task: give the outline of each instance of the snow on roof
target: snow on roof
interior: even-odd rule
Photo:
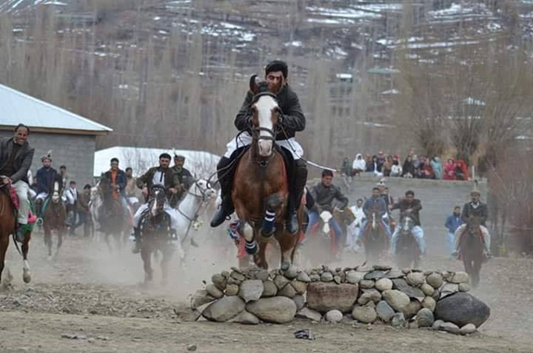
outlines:
[[[0,126],[15,126],[21,123],[25,124],[31,128],[55,130],[74,130],[80,132],[86,132],[90,135],[111,132],[112,129],[58,107],[45,102],[3,85],[0,85],[0,106],[3,112],[0,121]]]
[[[172,157],[174,154],[186,156],[185,167],[198,177],[207,178],[211,176],[216,170],[216,166],[220,157],[211,153],[202,151],[162,149],[152,148],[143,148],[117,146],[101,150],[95,152],[94,169],[93,173],[95,177],[99,176],[110,168],[110,160],[113,158],[118,158],[120,162],[120,168],[124,170],[128,167],[132,167],[133,175],[138,176],[144,174],[149,168],[159,165],[159,155],[163,153],[169,153]]]

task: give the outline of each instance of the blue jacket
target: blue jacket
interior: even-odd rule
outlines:
[[[457,216],[456,216],[453,214],[448,216],[446,222],[445,221],[445,226],[451,233],[455,233],[456,229],[460,226],[462,225],[461,215]]]
[[[368,199],[367,199],[363,207],[363,211],[365,215],[367,218],[372,214],[375,209],[379,212],[379,216],[381,217],[387,214],[387,206],[384,199],[381,197],[377,197],[379,198],[375,199],[372,197]]]
[[[127,177],[126,173],[122,170],[118,169],[116,178],[115,182],[119,189],[119,193],[123,196],[125,195],[125,190],[127,183]],[[112,173],[110,169],[109,171],[105,172],[103,176],[105,178],[109,181],[110,184],[112,184]]]

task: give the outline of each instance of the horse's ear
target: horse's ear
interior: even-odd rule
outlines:
[[[260,81],[257,74],[255,74],[250,77],[250,81],[249,83],[250,87],[250,91],[255,95],[259,92],[259,86],[258,86]]]

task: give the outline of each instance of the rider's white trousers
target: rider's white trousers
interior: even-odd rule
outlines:
[[[237,149],[241,147],[247,146],[252,144],[252,136],[248,132],[244,132],[237,137],[232,139],[227,145],[227,151],[223,157],[230,158],[233,152]],[[304,155],[304,151],[300,144],[294,138],[290,138],[286,140],[277,140],[276,144],[282,147],[291,152],[294,160],[298,160]]]

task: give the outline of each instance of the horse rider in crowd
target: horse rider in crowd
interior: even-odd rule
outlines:
[[[137,192],[136,179],[133,175],[133,171],[131,167],[127,167],[125,171],[126,175],[127,182],[126,183],[125,193],[127,201],[132,207],[136,207],[136,206],[139,202],[139,200],[137,196]]]
[[[168,200],[174,195],[178,193],[177,187],[180,185],[179,178],[170,167],[171,156],[167,153],[164,153],[159,156],[159,166],[150,168],[145,174],[137,178],[137,187],[142,189],[142,193],[146,200],[137,210],[133,218],[134,235],[135,241],[133,253],[139,253],[141,249],[141,242],[142,244],[140,222],[145,212],[148,208],[149,194],[154,186],[161,186],[166,190],[167,199],[164,205],[164,210],[170,217],[170,227],[172,232],[176,234],[179,221],[177,211],[170,207]]]
[[[422,208],[421,200],[415,199],[415,193],[409,189],[405,194],[405,198],[400,200],[399,202],[389,206],[389,210],[392,211],[396,209],[400,209],[400,223],[402,217],[406,215],[410,216],[415,224],[412,230],[412,234],[418,245],[421,256],[425,255],[426,248],[423,230],[421,226],[420,217],[419,213]],[[395,255],[396,245],[401,229],[398,225],[393,233],[391,243],[391,254]]]
[[[340,202],[338,209],[343,210],[347,207],[349,200],[341,191],[337,186],[333,185],[333,172],[330,170],[323,170],[321,181],[309,190],[309,192],[312,196],[315,202],[315,207],[308,213],[309,221],[308,220],[307,234],[311,231],[314,225],[320,221],[320,214],[324,211],[328,211],[333,215],[334,210],[333,203],[335,199]],[[330,222],[335,234],[335,241],[338,249],[341,249],[342,229],[335,218],[331,218]]]
[[[471,201],[467,203],[463,206],[461,217],[463,224],[456,229],[454,240],[454,247],[455,251],[451,255],[457,258],[459,257],[460,241],[461,236],[465,231],[467,226],[472,220],[477,218],[481,232],[481,236],[483,241],[484,255],[489,260],[492,256],[490,249],[491,243],[491,237],[486,226],[486,222],[488,218],[488,206],[480,201],[481,194],[475,185],[474,188],[471,192]]]
[[[366,226],[372,217],[372,216],[375,211],[378,215],[378,220],[382,226],[385,232],[386,236],[390,239],[391,235],[390,229],[388,224],[385,220],[385,216],[387,215],[387,206],[384,199],[381,196],[380,192],[380,188],[377,186],[372,189],[372,196],[366,200],[363,206],[363,212],[365,216],[362,222],[359,233],[357,239],[357,244],[361,246]]]
[[[118,158],[112,158],[110,161],[110,170],[109,170],[103,174],[103,178],[107,179],[110,185],[112,185],[112,196],[114,200],[118,200],[120,203],[123,211],[126,216],[130,217],[130,214],[126,199],[126,195],[125,193],[127,182],[127,177],[125,172],[119,168],[119,162]]]
[[[47,154],[41,157],[42,167],[36,172],[37,185],[36,208],[36,213],[39,218],[37,222],[42,224],[42,220],[43,212],[42,208],[45,200],[52,196],[52,193],[54,193],[54,185],[57,181],[58,185],[58,192],[63,189],[62,180],[61,176],[58,173],[52,166],[51,150]]]
[[[0,184],[5,185],[10,185],[15,191],[19,199],[19,206],[17,218],[18,226],[15,235],[17,241],[22,242],[27,231],[30,206],[28,195],[30,189],[27,178],[32,162],[35,150],[28,144],[28,138],[30,131],[28,127],[22,124],[15,126],[13,137],[0,139]]]
[[[286,228],[289,233],[296,234],[298,230],[297,211],[300,205],[307,179],[307,165],[301,158],[304,152],[301,146],[294,138],[296,133],[305,129],[306,121],[298,97],[287,82],[288,76],[288,65],[282,61],[276,60],[269,63],[265,69],[265,79],[271,92],[275,94],[281,111],[279,123],[282,129],[276,136],[276,144],[282,147],[288,156],[292,156],[294,167],[293,173],[289,172],[289,199],[287,210]],[[235,119],[235,126],[241,133],[237,139],[232,139],[227,145],[227,151],[220,161],[217,166],[217,172],[221,187],[221,205],[215,214],[211,222],[211,227],[216,227],[223,223],[234,211],[234,207],[231,196],[234,172],[238,158],[243,150],[252,143],[251,127],[252,113],[251,109],[254,96],[249,90],[243,104]]]
[[[186,158],[182,155],[178,155],[174,154],[174,165],[172,169],[179,179],[179,185],[176,189],[179,191],[174,195],[173,195],[170,201],[171,207],[175,208],[180,203],[183,198],[186,191],[188,191],[194,180],[194,179],[190,171],[184,167],[185,162]]]

